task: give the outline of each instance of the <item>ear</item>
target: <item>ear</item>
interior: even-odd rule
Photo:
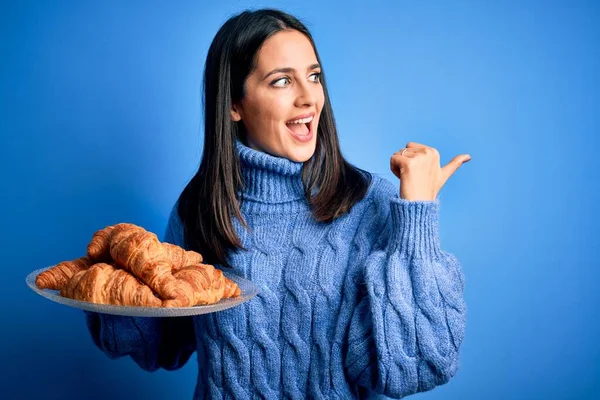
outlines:
[[[238,110],[238,106],[237,105],[233,105],[231,110],[230,111],[231,120],[235,122],[239,122],[241,120],[241,116]]]

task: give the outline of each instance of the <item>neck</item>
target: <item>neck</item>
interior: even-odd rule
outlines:
[[[238,140],[236,146],[240,158],[242,173],[245,185],[241,192],[242,199],[260,203],[271,204],[295,202],[305,198],[301,175],[303,163],[295,162],[285,158],[278,157],[250,148]]]

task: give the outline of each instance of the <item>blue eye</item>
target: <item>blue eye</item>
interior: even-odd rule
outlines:
[[[320,82],[321,78],[321,73],[319,72],[317,73],[315,73],[309,76],[314,77],[316,78],[312,81],[314,82]]]

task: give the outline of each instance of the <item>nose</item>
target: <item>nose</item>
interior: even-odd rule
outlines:
[[[307,82],[302,82],[297,85],[297,91],[295,103],[296,106],[299,107],[313,106],[315,104],[316,98],[312,88],[311,88]]]

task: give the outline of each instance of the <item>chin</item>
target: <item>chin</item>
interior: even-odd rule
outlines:
[[[295,145],[287,152],[287,158],[292,161],[297,162],[303,163],[311,159],[315,151],[316,147],[316,142],[312,142],[304,145],[303,146]]]

